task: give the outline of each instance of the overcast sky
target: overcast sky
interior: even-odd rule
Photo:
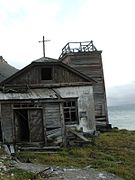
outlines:
[[[20,69],[27,65],[32,61],[43,56],[42,49],[42,44],[37,42],[41,40],[43,35],[44,35],[46,39],[52,40],[46,44],[46,56],[58,59],[61,52],[61,50],[67,42],[78,41],[86,41],[93,40],[94,44],[98,50],[103,50],[102,55],[106,85],[107,88],[129,83],[135,80],[135,0],[0,0],[0,53],[9,64]]]

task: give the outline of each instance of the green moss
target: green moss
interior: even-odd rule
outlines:
[[[135,131],[120,130],[116,130],[116,129],[111,132],[102,133],[96,138],[96,142],[94,146],[90,145],[86,147],[75,147],[67,149],[65,149],[57,154],[36,153],[32,152],[29,153],[21,152],[17,155],[20,159],[24,161],[29,158],[33,163],[40,163],[54,166],[54,165],[58,166],[67,167],[78,167],[80,168],[88,166],[102,170],[112,173],[113,173],[127,180],[135,180]]]
[[[8,172],[10,176],[11,179],[27,180],[30,179],[36,179],[36,177],[34,173],[29,172],[22,170],[18,169],[14,168],[16,169],[13,169]]]
[[[7,180],[26,180],[30,179],[33,180],[31,179],[35,180],[34,179],[38,180],[39,179],[38,176],[35,175],[35,174],[22,170],[18,169],[14,168],[16,169],[13,169],[4,173],[1,173],[0,178],[0,180],[4,180],[2,179]]]

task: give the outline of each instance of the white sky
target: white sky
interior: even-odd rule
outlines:
[[[102,56],[103,62],[106,87],[111,87],[129,83],[135,80],[135,51],[134,53],[135,45],[135,0],[0,0],[0,53],[9,64],[20,69],[27,65],[32,61],[43,56],[42,49],[42,44],[37,42],[44,36],[51,41],[46,44],[46,56],[54,58],[58,58],[64,45],[69,42],[76,41],[86,41],[93,40],[94,44],[98,50],[103,50]]]

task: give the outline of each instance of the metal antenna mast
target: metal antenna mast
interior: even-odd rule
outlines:
[[[45,57],[45,43],[51,41],[49,40],[45,40],[44,36],[43,35],[43,40],[41,41],[39,41],[39,43],[43,43],[43,57]]]

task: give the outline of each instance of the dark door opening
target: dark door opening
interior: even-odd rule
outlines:
[[[2,133],[1,122],[0,123],[0,140],[2,143]]]
[[[16,137],[16,141],[20,141],[29,142],[29,138],[30,134],[29,130],[28,117],[28,110],[26,109],[16,109],[18,110],[14,110],[15,114],[15,123]]]

